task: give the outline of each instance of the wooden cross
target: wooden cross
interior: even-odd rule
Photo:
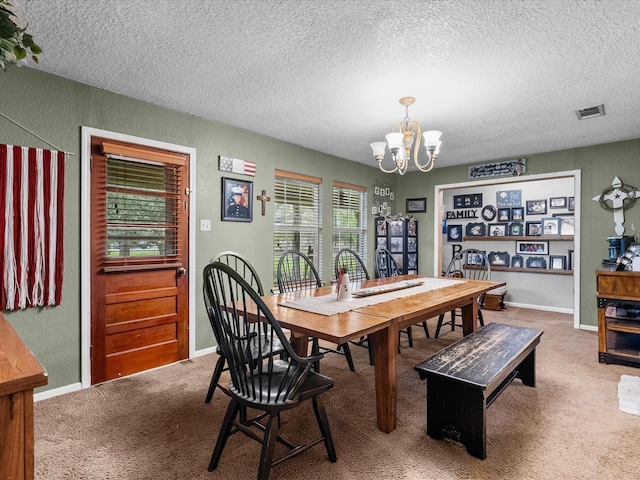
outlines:
[[[264,217],[265,213],[266,202],[270,201],[270,196],[269,198],[266,194],[266,190],[262,189],[262,194],[256,197],[256,199],[261,201],[262,203],[262,214]]]

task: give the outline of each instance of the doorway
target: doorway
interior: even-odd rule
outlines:
[[[83,285],[89,285],[82,294],[83,353],[82,384],[86,386],[189,358],[193,352],[193,282],[188,274],[193,264],[193,228],[189,219],[193,201],[190,196],[195,160],[195,149],[109,132],[83,128],[83,217],[85,228],[82,235]]]

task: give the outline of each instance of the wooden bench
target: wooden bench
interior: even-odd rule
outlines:
[[[428,359],[414,367],[422,379],[427,379],[427,435],[437,439],[448,438],[463,444],[471,455],[481,459],[486,459],[486,410],[514,378],[520,378],[525,385],[535,387],[535,348],[543,331],[498,323],[491,323],[447,347]]]

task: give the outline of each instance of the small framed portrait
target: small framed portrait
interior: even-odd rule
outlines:
[[[511,267],[514,268],[524,268],[524,263],[523,256],[519,255],[514,255],[511,259]]]
[[[549,200],[549,208],[554,209],[562,209],[567,208],[567,197],[551,197]]]
[[[403,251],[403,237],[391,237],[389,243],[389,251],[392,253],[402,253]]]
[[[547,213],[547,200],[546,199],[542,200],[530,200],[526,201],[526,215],[539,215]]]
[[[542,233],[542,225],[541,221],[535,221],[533,222],[526,222],[526,236],[540,236]]]
[[[529,257],[526,261],[526,268],[546,269],[546,262],[545,258],[541,257]]]
[[[385,219],[383,218],[379,218],[377,219],[376,220],[376,234],[379,236],[385,236],[387,231],[387,223]]]
[[[516,208],[511,208],[511,221],[523,221],[524,219],[524,208],[522,207],[518,207]]]
[[[417,239],[414,237],[407,237],[407,252],[417,252]]]
[[[549,218],[542,218],[542,235],[559,235],[560,231],[561,217],[553,217]]]
[[[516,241],[516,252],[519,254],[537,254],[548,255],[548,251],[549,241]]]
[[[415,253],[411,253],[407,255],[407,267],[409,270],[413,270],[417,269],[418,266],[417,261],[417,254]]]
[[[395,254],[391,254],[391,255],[395,262],[398,268],[400,274],[404,274],[405,270],[403,255],[404,254],[398,253],[393,253]]]
[[[510,258],[509,254],[506,252],[490,252],[488,255],[489,262],[491,266],[497,266],[508,267]]]
[[[574,268],[574,251],[573,249],[569,249],[568,252],[568,267],[567,265],[568,270],[573,270]]]
[[[469,265],[484,265],[485,260],[485,256],[482,254],[475,252],[468,252],[467,255],[466,263]]]
[[[406,213],[417,213],[426,212],[426,198],[415,198],[411,199],[406,199]]]
[[[489,224],[488,227],[488,236],[506,236],[507,234],[507,228],[508,224],[506,223],[495,223],[493,224]]]
[[[377,237],[377,247],[375,248],[387,248],[387,241],[386,237]]]
[[[524,228],[522,223],[520,222],[514,222],[508,225],[508,235],[511,236],[523,236],[524,234]]]
[[[511,219],[511,209],[509,208],[501,208],[499,209],[498,210],[498,216],[497,221],[500,222],[509,222]]]
[[[566,268],[566,256],[562,255],[552,255],[549,257],[550,259],[549,269],[560,270],[565,270]]]
[[[393,220],[389,222],[389,227],[390,235],[393,236],[402,236],[404,233],[404,222],[401,220]]]
[[[455,225],[449,224],[447,227],[447,241],[450,242],[461,242],[462,240],[462,225]]]
[[[575,197],[571,196],[572,197],[568,197],[568,210],[570,211],[574,211],[575,209]]]
[[[497,212],[495,207],[491,205],[487,205],[482,209],[481,214],[482,218],[486,221],[493,221],[496,217]]]
[[[571,214],[555,214],[552,216],[556,217],[556,216],[561,218],[560,228],[559,235],[575,235],[575,217]]]
[[[251,222],[253,210],[252,206],[253,192],[253,182],[230,178],[222,177],[222,221]]]
[[[486,224],[479,222],[469,222],[465,228],[465,232],[466,236],[486,236]]]

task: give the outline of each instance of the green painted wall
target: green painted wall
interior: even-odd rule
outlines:
[[[160,107],[27,68],[15,68],[0,74],[0,112],[20,123],[63,150],[76,153],[67,160],[65,184],[65,264],[62,305],[54,308],[5,312],[5,316],[49,372],[49,384],[45,389],[57,388],[76,383],[81,380],[80,255],[81,238],[80,199],[81,125],[192,147],[197,150],[196,208],[192,220],[212,219],[212,232],[196,232],[196,271],[189,274],[196,283],[196,307],[200,305],[200,269],[217,252],[230,249],[242,252],[251,259],[263,280],[272,278],[272,208],[267,207],[267,216],[261,217],[259,204],[255,207],[253,223],[220,222],[220,178],[226,175],[218,171],[218,155],[224,155],[256,161],[257,173],[254,179],[254,196],[263,189],[272,194],[275,168],[323,177],[323,277],[327,282],[331,277],[331,190],[333,179],[370,187],[376,183],[388,182],[396,195],[395,212],[404,210],[405,198],[427,196],[428,212],[416,215],[420,222],[420,272],[430,274],[433,270],[433,213],[432,208],[434,185],[467,181],[467,167],[439,168],[429,174],[413,173],[404,176],[384,175],[374,167],[369,167],[190,115]],[[528,174],[563,170],[582,169],[582,312],[584,324],[596,325],[594,269],[606,253],[606,237],[614,234],[612,216],[590,199],[610,183],[615,174],[634,186],[640,184],[637,162],[640,151],[640,139],[607,145],[528,156]],[[47,148],[51,147],[0,117],[0,143]],[[196,350],[212,346],[213,339],[204,311],[197,308]],[[627,212],[627,227],[640,224],[640,206]],[[373,271],[372,234],[369,240],[369,268]],[[370,230],[374,226],[370,215]]]

